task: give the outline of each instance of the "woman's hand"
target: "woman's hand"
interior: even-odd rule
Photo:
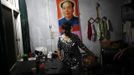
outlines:
[[[57,52],[58,58],[61,62],[62,59],[62,56],[60,51],[58,49]]]

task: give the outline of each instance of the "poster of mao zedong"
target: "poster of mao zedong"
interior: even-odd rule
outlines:
[[[66,22],[69,22],[72,26],[72,31],[73,33],[78,35],[81,40],[81,35],[80,24],[79,13],[78,0],[56,0],[57,8],[58,23],[59,25],[59,32],[61,32],[61,25]]]

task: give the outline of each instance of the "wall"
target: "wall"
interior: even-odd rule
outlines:
[[[53,25],[55,33],[56,36],[58,32],[58,28],[57,30],[58,27],[56,11],[56,7],[55,0],[35,0],[29,1],[31,0],[26,0],[27,7],[28,13],[29,24],[30,32],[31,46],[32,50],[35,50],[35,48],[40,47],[47,47],[49,50],[56,49],[56,37],[53,39],[51,39],[49,26],[52,25]]]
[[[28,12],[28,16],[29,22],[30,32],[31,46],[32,50],[35,50],[36,47],[41,47],[39,46],[46,47],[50,50],[55,50],[56,48],[57,41],[58,35],[58,24],[57,17],[56,0],[26,0],[27,8]],[[78,0],[79,1],[80,19],[81,28],[82,36],[82,40],[85,45],[97,55],[99,56],[100,52],[100,46],[99,41],[93,42],[88,40],[87,37],[87,22],[90,16],[91,17],[96,17],[96,3],[97,1],[99,2],[101,7],[100,6],[100,11],[101,17],[104,16],[108,17],[111,20],[114,30],[111,34],[112,35],[111,38],[112,40],[116,40],[121,39],[121,30],[118,29],[121,29],[121,21],[120,8],[121,0]],[[49,25],[52,25],[53,29],[52,30],[55,37],[52,39],[51,40]]]
[[[111,40],[117,40],[121,39],[122,35],[121,37],[121,14],[120,15],[121,11],[120,4],[121,4],[121,0],[79,0],[80,17],[81,21],[81,28],[83,39],[83,41],[89,49],[91,49],[95,54],[99,56],[100,54],[100,46],[99,41],[93,42],[88,40],[87,37],[87,24],[88,26],[87,22],[89,18],[89,17],[93,17],[96,18],[96,2],[99,2],[100,3],[100,7],[99,9],[100,13],[100,17],[106,16],[109,20],[110,19],[111,22],[114,30],[111,34]]]

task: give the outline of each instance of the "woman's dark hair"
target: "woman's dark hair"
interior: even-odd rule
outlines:
[[[63,33],[65,33],[65,35],[70,37],[71,29],[72,25],[70,24],[72,23],[66,22],[62,24],[61,28],[65,30]]]

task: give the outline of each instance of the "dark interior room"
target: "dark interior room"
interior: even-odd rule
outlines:
[[[134,0],[0,0],[0,58],[1,74],[8,75],[134,75]]]

